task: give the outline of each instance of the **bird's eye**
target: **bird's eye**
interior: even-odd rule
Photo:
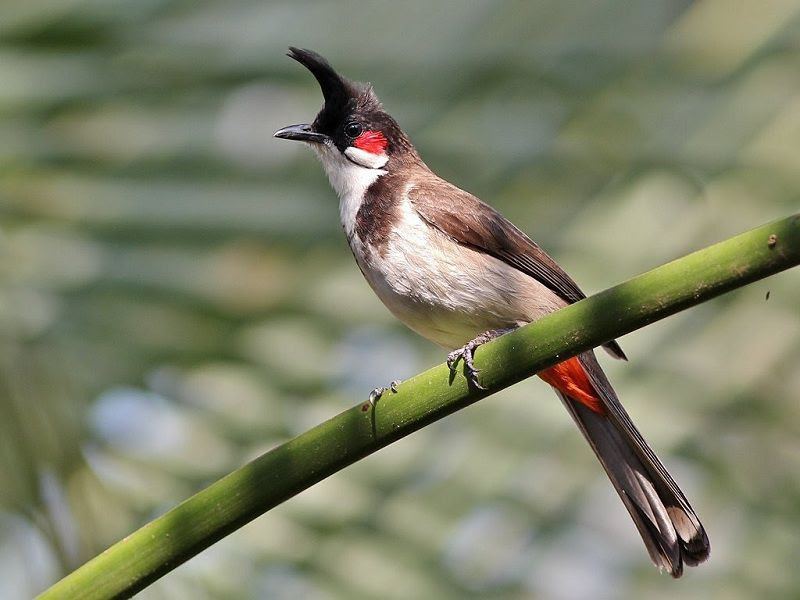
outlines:
[[[356,122],[349,122],[345,127],[344,131],[347,136],[351,138],[356,138],[362,133],[363,129],[360,123]]]

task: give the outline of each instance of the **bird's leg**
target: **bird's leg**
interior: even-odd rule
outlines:
[[[388,387],[378,387],[373,390],[370,394],[368,399],[372,407],[374,408],[378,400],[388,391],[393,393],[397,393],[397,386],[401,383],[400,380],[393,380]]]
[[[464,363],[465,374],[470,385],[480,390],[486,390],[478,381],[478,377],[479,370],[474,367],[473,360],[474,353],[479,346],[517,328],[516,326],[513,327],[496,329],[487,331],[481,334],[460,348],[449,353],[447,357],[447,366],[455,374],[457,362],[462,358]]]

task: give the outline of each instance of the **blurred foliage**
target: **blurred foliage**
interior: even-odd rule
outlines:
[[[3,0],[0,11],[0,598],[27,598],[146,521],[254,455],[365,397],[371,388],[443,360],[441,352],[396,325],[362,280],[340,231],[335,198],[318,166],[303,148],[270,137],[275,128],[312,118],[322,99],[312,77],[283,55],[288,44],[316,48],[353,79],[370,80],[434,170],[492,203],[549,249],[590,293],[694,249],[798,209],[800,187],[800,2],[784,0],[732,4],[723,0],[475,2],[400,3],[136,0]],[[797,273],[789,271],[622,339],[631,362],[607,364],[611,377],[646,436],[676,474],[711,533],[712,560],[677,583],[655,572],[618,498],[555,397],[543,384],[527,381],[369,458],[262,517],[175,571],[141,595],[146,598],[671,598],[797,597],[800,541],[800,351]]]

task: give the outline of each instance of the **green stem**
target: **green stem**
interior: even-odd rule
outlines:
[[[483,346],[475,357],[486,392],[470,390],[461,374],[452,378],[446,365],[439,365],[400,384],[398,392],[379,402],[374,412],[365,401],[272,450],[206,488],[103,552],[41,594],[39,598],[99,599],[129,597],[217,541],[282,502],[341,469],[424,426],[566,358],[716,296],[800,263],[800,214],[758,228],[672,262],[563,309]]]

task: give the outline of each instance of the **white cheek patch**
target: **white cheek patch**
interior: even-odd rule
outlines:
[[[349,159],[358,164],[367,168],[374,169],[380,169],[387,163],[388,157],[385,153],[379,154],[375,154],[359,148],[352,146],[345,149],[344,153]]]

